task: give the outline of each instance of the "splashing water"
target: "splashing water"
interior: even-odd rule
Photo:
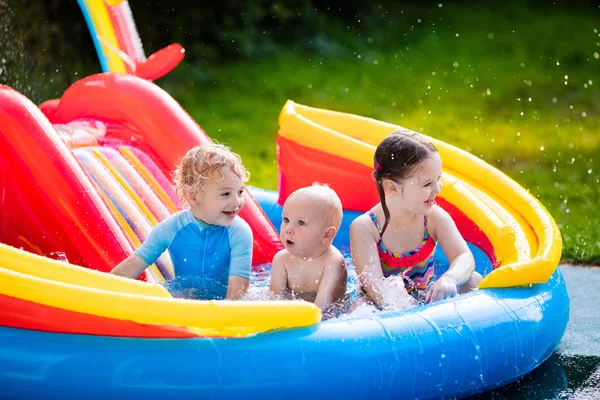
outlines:
[[[382,312],[377,307],[369,303],[354,304],[361,296],[359,288],[359,280],[353,265],[351,255],[345,249],[341,249],[348,269],[348,277],[346,294],[343,299],[333,305],[324,315],[324,319],[345,319],[366,317]],[[269,289],[270,284],[271,264],[263,264],[253,271],[250,278],[251,284],[247,293],[241,300],[250,301],[291,300],[297,300],[293,293],[272,294]],[[413,297],[406,292],[402,278],[398,276],[393,276],[384,280],[382,291],[387,303],[383,311],[398,311],[413,307],[419,304]]]

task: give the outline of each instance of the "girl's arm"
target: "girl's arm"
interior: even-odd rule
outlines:
[[[286,291],[287,287],[287,273],[284,262],[285,250],[280,250],[275,256],[272,263],[271,276],[270,287],[270,291],[276,294]]]
[[[135,254],[132,254],[112,269],[110,273],[116,275],[135,279],[139,277],[146,269],[149,265],[142,258]]]
[[[350,227],[350,241],[352,257],[360,282],[363,288],[367,293],[368,297],[380,308],[384,306],[384,299],[382,289],[384,279],[377,249],[377,243],[379,235],[376,228],[367,215],[362,215],[353,221]]]
[[[432,233],[440,244],[450,263],[448,271],[444,274],[433,284],[426,297],[426,302],[433,302],[450,297],[454,297],[457,293],[457,288],[467,282],[470,278],[475,268],[474,258],[469,248],[457,228],[453,220],[447,212],[439,207],[436,208],[432,214],[434,225]]]
[[[341,292],[341,285],[344,289],[343,292],[345,293],[347,278],[347,271],[344,259],[341,253],[337,249],[329,259],[324,270],[322,279],[318,289],[317,295],[315,299],[314,304],[322,310],[320,311],[325,311],[333,302],[337,300],[335,297],[337,293]]]

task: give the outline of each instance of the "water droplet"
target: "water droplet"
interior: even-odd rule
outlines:
[[[458,68],[459,67],[459,63],[455,61],[453,64],[454,69],[455,68]]]
[[[588,172],[587,170],[588,174],[592,174],[593,170],[590,168],[589,170],[588,168]]]

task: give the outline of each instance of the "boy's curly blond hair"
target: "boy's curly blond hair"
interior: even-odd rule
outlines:
[[[202,187],[208,180],[212,179],[215,172],[221,173],[221,179],[225,178],[220,171],[221,168],[227,166],[244,182],[248,181],[250,175],[243,165],[240,156],[230,150],[227,146],[220,144],[209,144],[197,146],[188,151],[183,157],[173,174],[173,179],[175,186],[176,193],[183,203],[189,205],[187,198],[191,192],[197,191],[201,191]]]

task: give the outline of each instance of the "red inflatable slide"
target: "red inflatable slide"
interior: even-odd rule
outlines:
[[[181,207],[171,187],[170,174],[182,155],[195,145],[210,143],[210,139],[182,107],[167,93],[151,82],[131,75],[108,73],[90,76],[73,84],[59,100],[50,100],[37,107],[22,94],[0,85],[0,242],[53,258],[66,258],[71,263],[107,272],[131,253],[145,238],[153,226]],[[257,203],[246,193],[246,204],[240,215],[250,224],[254,233],[254,265],[269,262],[281,246],[277,233]],[[149,270],[147,278],[161,280],[174,274],[167,254]]]

